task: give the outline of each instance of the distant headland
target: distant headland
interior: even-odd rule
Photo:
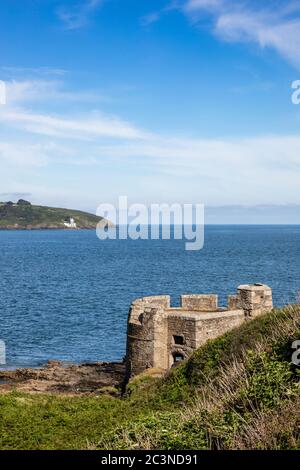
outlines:
[[[5,202],[0,202],[0,230],[30,230],[53,229],[95,229],[98,223],[103,218],[92,214],[81,211],[61,208],[56,208],[36,205],[32,205],[30,202],[23,199],[20,199],[15,203],[11,201]]]

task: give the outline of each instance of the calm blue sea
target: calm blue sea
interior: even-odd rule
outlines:
[[[128,309],[131,301],[140,296],[159,294],[171,294],[174,305],[178,304],[180,293],[219,293],[221,304],[225,304],[227,294],[234,293],[239,284],[257,282],[267,283],[273,288],[275,304],[279,306],[295,300],[297,291],[300,291],[300,226],[206,226],[204,250],[198,251],[184,251],[184,241],[133,241],[129,240],[113,241],[99,241],[94,231],[0,231],[0,338],[6,342],[8,367],[41,365],[49,359],[55,359],[78,362],[121,360],[125,352],[126,324]]]

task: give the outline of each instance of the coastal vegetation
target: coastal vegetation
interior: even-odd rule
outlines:
[[[10,201],[6,202],[0,202],[0,229],[63,229],[70,225],[70,220],[73,219],[77,228],[95,228],[97,224],[102,218],[89,213],[80,211],[60,208],[56,208],[44,206],[34,205],[27,201],[20,199],[16,204]]]
[[[300,305],[294,305],[273,311],[250,321],[199,348],[190,358],[173,369],[163,378],[158,378],[156,371],[149,370],[133,379],[128,385],[126,393],[122,398],[106,394],[95,396],[69,396],[22,393],[15,391],[0,395],[0,449],[167,449],[171,450],[196,449],[300,449],[300,400],[299,396],[300,369],[292,363],[292,343],[300,338]]]

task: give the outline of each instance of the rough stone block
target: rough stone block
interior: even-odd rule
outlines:
[[[201,311],[203,312],[208,311],[213,311],[217,310],[218,306],[218,296],[214,294],[196,294],[192,295],[181,295],[181,306],[183,309]]]

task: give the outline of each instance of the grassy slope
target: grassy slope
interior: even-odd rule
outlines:
[[[18,224],[20,228],[25,228],[28,226],[41,226],[44,228],[49,228],[54,226],[58,228],[64,228],[64,219],[72,217],[74,218],[78,228],[95,228],[100,218],[94,215],[80,211],[58,208],[53,208],[44,206],[24,205],[5,206],[0,203],[0,229]]]
[[[292,341],[300,338],[300,306],[295,306],[273,312],[249,322],[200,348],[188,361],[175,369],[164,379],[154,379],[148,374],[138,377],[130,384],[127,397],[122,400],[108,397],[78,398],[51,396],[28,395],[14,392],[0,397],[0,448],[10,449],[113,448],[119,449],[140,448],[152,449],[269,448],[300,448],[300,429],[299,370],[290,363]]]

